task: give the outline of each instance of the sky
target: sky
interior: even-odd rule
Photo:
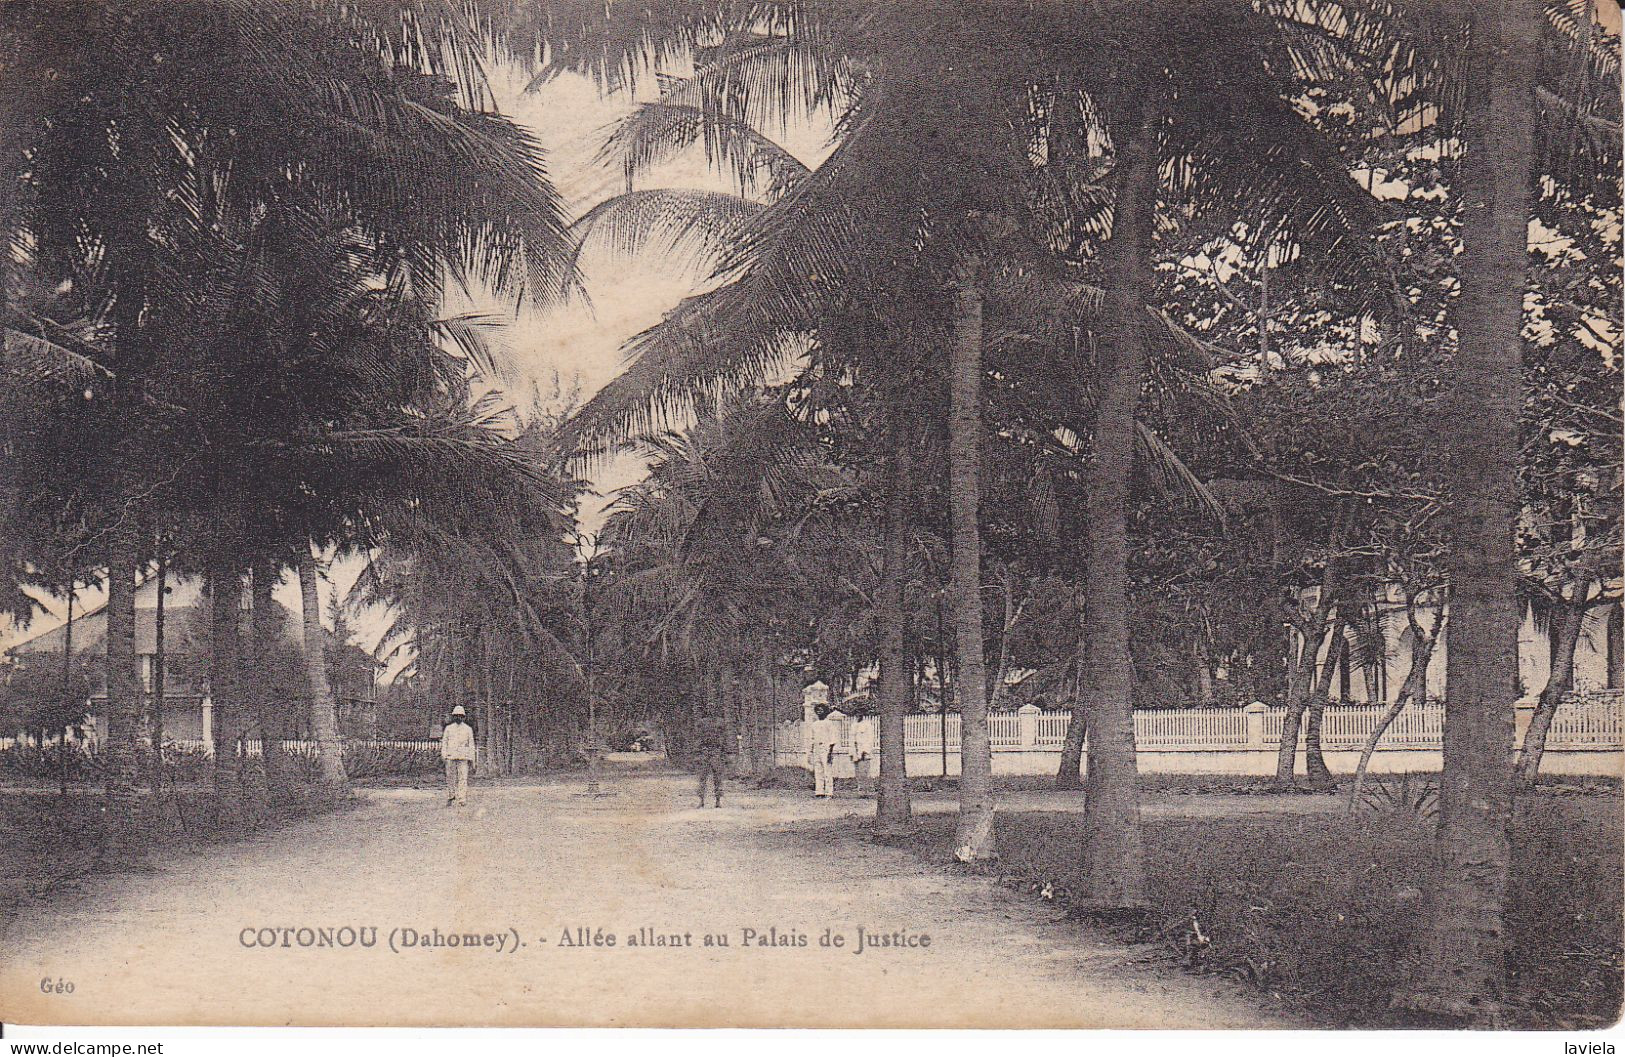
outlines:
[[[618,374],[624,364],[622,348],[627,339],[656,324],[683,298],[706,287],[704,270],[660,254],[646,254],[635,260],[589,248],[581,260],[586,299],[545,313],[522,311],[506,335],[516,394],[533,382],[546,394],[559,379],[568,391],[575,384],[583,401]],[[652,76],[641,80],[635,98],[625,92],[605,97],[587,78],[565,73],[528,92],[526,75],[512,67],[493,69],[490,81],[500,110],[533,132],[547,151],[549,175],[574,219],[623,189],[624,177],[617,165],[594,163],[612,125],[639,104],[659,98]],[[731,191],[731,183],[709,169],[702,151],[696,148],[639,178],[638,190],[655,187]],[[601,527],[603,509],[615,490],[642,478],[643,464],[629,455],[608,462],[592,478],[600,497],[582,504],[582,530],[591,533]],[[830,128],[810,122],[766,131],[801,161],[816,165],[828,153]],[[686,76],[692,70],[672,70]]]

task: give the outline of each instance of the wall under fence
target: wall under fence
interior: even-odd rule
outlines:
[[[1286,709],[1255,704],[1240,709],[1196,708],[1142,710],[1134,713],[1139,770],[1143,773],[1273,775]],[[1576,692],[1562,703],[1553,721],[1542,759],[1542,773],[1577,776],[1620,776],[1625,765],[1621,690]],[[1030,707],[989,715],[993,773],[1000,775],[1048,775],[1058,769],[1071,714]],[[1383,734],[1369,768],[1373,774],[1440,770],[1443,723],[1443,703],[1430,702],[1404,710]],[[960,716],[910,715],[905,720],[906,771],[911,775],[929,777],[959,774]],[[1334,774],[1352,774],[1364,745],[1385,710],[1385,705],[1332,705],[1325,710],[1322,728],[1323,756]],[[878,719],[842,719],[836,754],[836,777],[878,773]],[[784,722],[776,731],[776,759],[780,766],[807,767],[807,744],[802,722]],[[1520,745],[1534,711],[1533,700],[1519,701],[1515,713],[1516,742]],[[1301,731],[1295,769],[1306,772]]]

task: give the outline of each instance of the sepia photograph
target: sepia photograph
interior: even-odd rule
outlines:
[[[1173,1031],[1263,1055],[1296,1032],[1396,1031],[1416,1053],[1524,1039],[1542,1054],[1613,1054],[1625,985],[1625,648],[1621,9],[1618,0],[0,0],[0,1036],[13,1053],[226,1052],[164,1031],[277,1028],[232,1037],[311,1053],[547,1045],[557,1036],[420,1029],[1096,1029],[1052,1043],[1174,1053]],[[881,1034],[774,1034],[749,1047],[855,1051]]]

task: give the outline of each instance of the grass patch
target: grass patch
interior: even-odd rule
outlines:
[[[1155,942],[1190,970],[1244,979],[1320,1023],[1342,1027],[1394,1027],[1407,1023],[1388,1009],[1421,905],[1432,847],[1431,828],[1413,815],[1371,814],[1267,815],[1225,819],[1148,818],[1144,823],[1152,925],[1116,930],[1125,942]],[[1575,1030],[1603,1027],[1619,1018],[1621,1000],[1622,852],[1618,795],[1564,796],[1544,792],[1523,798],[1515,820],[1513,873],[1508,915],[1511,1022],[1520,1027]],[[1065,904],[1076,881],[1080,846],[1077,814],[1009,811],[998,819],[999,862],[985,869],[1019,892]],[[932,861],[945,862],[955,820],[950,816],[922,816],[912,848]]]
[[[1341,791],[1346,793],[1349,783],[1347,779],[1320,787],[1312,786],[1302,779],[1292,784],[1277,783],[1272,777],[1209,775],[1141,774],[1139,781],[1143,796],[1216,795],[1310,795]],[[1057,790],[1054,775],[995,775],[990,779],[994,792],[1040,792],[1082,796],[1082,789]],[[944,777],[911,775],[908,780],[911,792],[918,795],[957,796],[961,783],[957,776]],[[762,783],[779,789],[812,788],[811,772],[801,768],[779,767]],[[838,791],[873,796],[879,783],[875,777],[857,779],[836,779]],[[1592,786],[1573,785],[1575,791],[1589,793],[1597,790]],[[1605,789],[1606,780],[1585,780]]]

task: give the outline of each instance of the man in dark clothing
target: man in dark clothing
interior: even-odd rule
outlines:
[[[720,809],[726,763],[727,729],[723,719],[715,716],[702,716],[696,723],[697,744],[699,761],[699,807],[705,807],[706,782],[709,776],[713,785],[714,805]]]

